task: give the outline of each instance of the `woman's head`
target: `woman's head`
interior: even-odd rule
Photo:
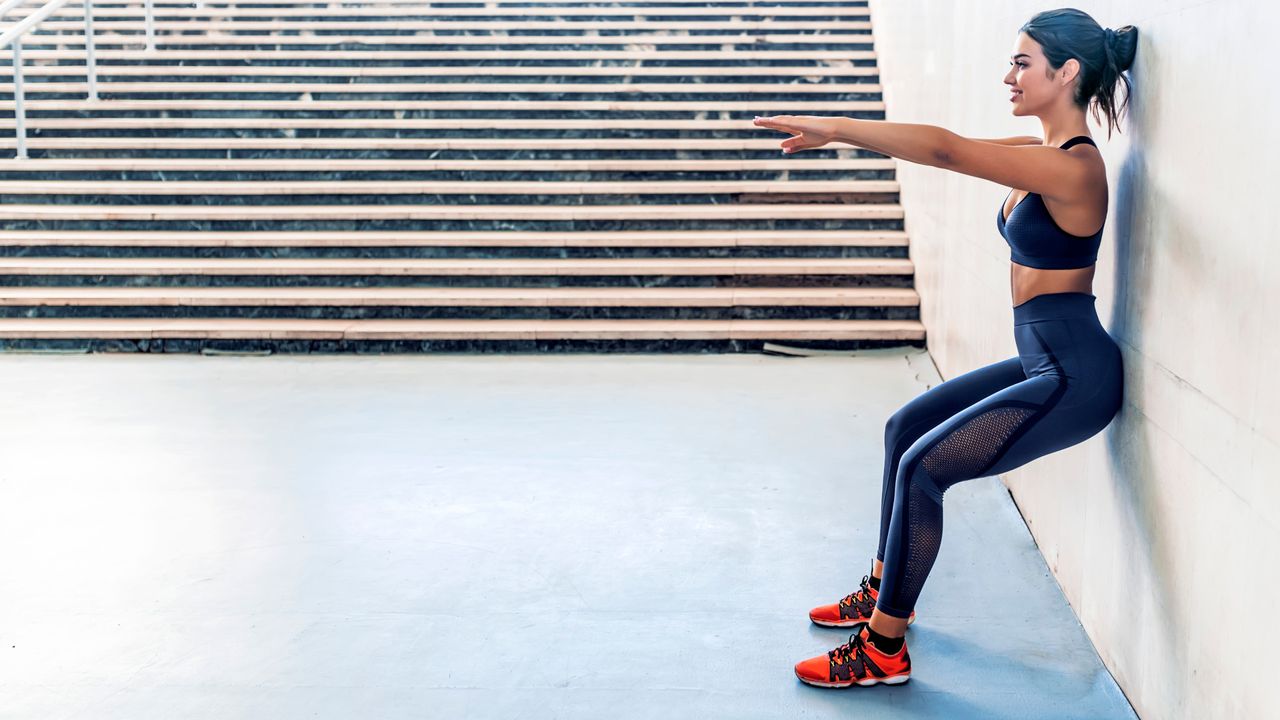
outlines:
[[[1082,110],[1092,104],[1094,120],[1101,123],[1100,114],[1106,117],[1109,137],[1128,101],[1130,85],[1123,73],[1132,66],[1137,48],[1137,29],[1130,25],[1114,30],[1102,28],[1090,15],[1076,9],[1065,8],[1040,12],[1020,28],[1011,59],[1012,67],[1005,81],[1015,93],[1012,97],[1014,115],[1035,115],[1052,108],[1056,103],[1069,102]],[[1123,83],[1125,90],[1123,103],[1117,105],[1116,91],[1119,83]]]

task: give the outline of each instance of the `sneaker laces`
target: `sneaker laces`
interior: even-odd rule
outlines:
[[[863,638],[861,628],[856,632],[852,633],[848,642],[838,646],[832,650],[828,652],[829,660],[835,665],[843,665],[851,662],[856,659],[860,653],[865,653],[865,648],[866,640]]]
[[[866,611],[861,614],[869,615],[875,601],[872,597],[869,582],[870,575],[864,575],[860,583],[860,588],[841,599],[839,603],[840,607],[857,607],[859,610]]]

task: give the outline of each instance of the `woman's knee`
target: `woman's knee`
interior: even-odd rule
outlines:
[[[894,412],[885,423],[886,451],[902,453],[906,447],[954,414],[992,394],[1025,379],[1019,358],[1015,357],[973,370],[934,386],[914,398]]]
[[[904,409],[900,409],[892,414],[885,423],[884,434],[885,443],[887,448],[891,448],[895,446],[904,432],[905,424]]]
[[[939,434],[941,427],[938,432],[928,433],[912,442],[902,454],[895,480],[895,494],[908,493],[913,485],[936,502],[941,503],[946,490],[960,480],[972,479],[969,475],[961,476],[946,472],[935,474],[930,470],[951,469],[938,467],[937,457],[940,446],[951,433]]]
[[[920,411],[914,402],[905,405],[893,413],[885,423],[885,443],[887,452],[901,452],[929,429],[927,421],[928,416]]]

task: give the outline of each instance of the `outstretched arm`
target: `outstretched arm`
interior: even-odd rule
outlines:
[[[1043,141],[1039,138],[1032,136],[1017,136],[1015,137],[993,139],[973,138],[968,138],[970,139],[988,143],[1010,146],[1043,145]]]
[[[755,125],[792,133],[791,137],[782,142],[783,151],[788,153],[822,146],[829,142],[843,142],[913,162],[958,172],[1068,202],[1076,202],[1092,183],[1105,180],[1095,176],[1097,166],[1080,154],[1045,145],[1005,145],[967,138],[938,126],[836,117],[782,115],[756,118]]]
[[[793,137],[782,142],[781,147],[785,153],[818,147],[831,142],[840,142],[870,149],[890,156],[917,163],[936,166],[949,141],[949,136],[960,137],[943,128],[931,125],[855,119],[846,117],[800,116],[784,115],[771,117],[756,117],[756,125],[792,133]]]

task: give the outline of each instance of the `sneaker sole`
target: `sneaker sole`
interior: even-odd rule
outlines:
[[[827,627],[852,627],[870,622],[866,619],[858,620],[831,621],[816,619],[811,616],[811,621],[816,624]],[[912,624],[916,618],[914,614],[908,617],[908,625]]]
[[[883,678],[868,677],[862,680],[852,681],[845,683],[837,683],[823,682],[805,678],[797,672],[797,678],[803,682],[814,686],[832,688],[840,688],[849,687],[853,685],[868,686],[879,684],[897,685],[907,682],[910,678],[909,674],[896,675]]]

